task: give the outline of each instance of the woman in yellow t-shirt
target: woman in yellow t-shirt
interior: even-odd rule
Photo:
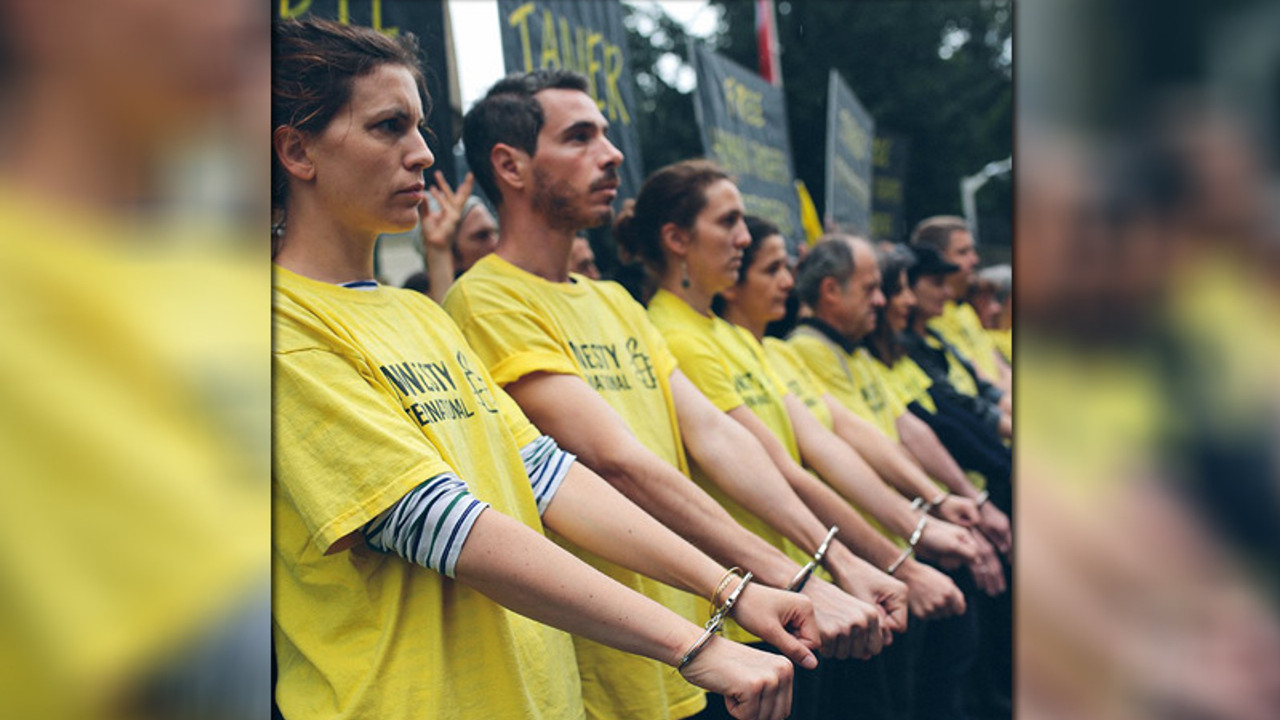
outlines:
[[[777,226],[760,218],[748,216],[745,221],[751,237],[736,284],[720,292],[721,316],[748,332],[762,344],[769,367],[786,386],[787,391],[800,399],[826,429],[860,453],[878,474],[904,495],[930,503],[938,517],[965,527],[975,526],[980,521],[980,512],[973,500],[952,495],[933,482],[901,449],[873,424],[859,417],[831,394],[810,371],[789,343],[764,335],[768,323],[778,320],[784,314],[786,298],[795,285],[787,263],[784,238]],[[971,567],[980,586],[993,592],[1001,590],[998,561],[993,548],[980,537],[974,537],[984,552]],[[868,518],[883,530],[885,525],[872,514]],[[922,612],[921,617],[935,617]]]
[[[796,396],[790,395],[767,365],[760,344],[750,333],[719,318],[710,310],[715,294],[735,285],[745,248],[750,244],[739,191],[724,171],[708,161],[692,160],[668,166],[648,177],[633,207],[626,210],[614,228],[618,238],[658,276],[658,289],[649,305],[650,316],[663,332],[684,373],[717,405],[754,434],[798,493],[820,518],[841,528],[840,537],[883,569],[891,567],[900,553],[894,545],[872,527],[842,497],[799,465],[803,461],[812,463],[824,477],[864,505],[896,534],[909,538],[921,522],[908,501],[887,489],[854,451],[829,433]],[[966,530],[938,520],[918,540],[937,553],[968,558],[973,545]]]
[[[702,592],[749,625],[764,616],[811,628],[808,600],[752,585],[756,600],[737,607],[728,602],[751,582],[703,556],[646,515],[537,431],[493,380],[444,312],[417,293],[382,286],[373,280],[373,249],[379,233],[404,231],[435,218],[424,210],[423,172],[434,160],[421,134],[425,89],[412,35],[393,39],[366,28],[309,19],[279,22],[273,28],[273,378],[273,625],[278,671],[276,702],[286,718],[583,718],[581,692],[569,637],[541,622],[678,667],[688,681],[726,696],[737,718],[783,718],[790,707],[791,663],[715,636],[590,568],[545,538],[543,525],[613,561],[686,590]],[[815,660],[797,639],[791,655],[810,667]]]

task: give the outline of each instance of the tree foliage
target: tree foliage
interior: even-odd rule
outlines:
[[[696,123],[692,92],[682,92],[666,80],[659,67],[664,63],[674,67],[687,62],[687,44],[689,36],[681,25],[656,6],[637,7],[624,3],[624,21],[627,26],[629,61],[635,75],[638,109],[637,116],[646,174],[673,162],[702,154],[701,142]]]
[[[906,135],[911,144],[904,206],[908,225],[930,214],[961,212],[959,180],[1012,153],[1012,6],[1008,0],[924,1],[777,0],[778,35],[796,174],[808,187],[820,210],[824,194],[827,81],[829,69],[835,67],[876,121],[878,130]],[[636,68],[646,169],[702,152],[694,123],[691,96],[667,84],[654,68],[664,53],[686,58],[684,30],[659,12],[629,8],[629,16],[649,15],[657,30],[642,38],[639,27],[630,29],[632,67]],[[753,1],[745,0],[710,0],[723,10],[723,21],[712,43],[721,53],[747,67],[757,67]],[[1008,244],[1012,202],[1009,180],[995,180],[977,198],[983,244]]]

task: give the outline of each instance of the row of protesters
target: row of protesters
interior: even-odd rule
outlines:
[[[658,290],[650,302],[649,315],[666,339],[681,368],[704,395],[766,449],[776,470],[822,521],[837,526],[849,545],[881,568],[888,568],[900,553],[836,492],[800,467],[801,456],[822,468],[841,490],[874,510],[881,520],[906,538],[922,527],[908,501],[886,489],[856,454],[814,421],[805,408],[773,383],[751,338],[738,338],[735,330],[710,312],[711,300],[719,290],[733,284],[747,234],[740,195],[726,173],[707,161],[686,161],[661,169],[647,179],[634,205],[615,224],[615,234],[622,248],[643,260],[656,277]],[[926,544],[928,551],[964,562],[973,557],[966,530],[939,521]],[[876,663],[826,666],[841,675],[853,671],[875,673]],[[841,693],[858,685],[833,676],[829,689]],[[862,712],[884,712],[871,704],[873,693],[860,693]],[[797,412],[802,431],[798,440],[790,413]],[[828,697],[824,717],[837,711]]]
[[[948,277],[960,271],[960,266],[946,261],[930,245],[913,248],[898,247],[882,252],[879,258],[885,304],[878,309],[876,330],[864,341],[887,385],[916,416],[926,421],[943,441],[949,451],[967,468],[977,471],[974,476],[994,506],[1012,513],[1012,455],[1007,445],[1011,418],[995,406],[1001,391],[985,384],[970,363],[926,324],[940,315],[951,294]],[[1011,607],[1007,596],[979,599],[975,602],[983,644],[977,668],[980,675],[978,705],[1003,708],[1010,694],[1008,656],[1011,651]],[[1012,582],[1010,565],[1004,571],[1007,581]]]
[[[283,717],[582,718],[586,713],[573,643],[560,629],[647,658],[663,714],[668,711],[666,690],[686,681],[722,695],[735,718],[781,718],[790,714],[792,669],[789,660],[725,640],[592,568],[546,539],[544,527],[571,544],[705,598],[802,667],[817,665],[808,648],[820,645],[811,603],[798,594],[774,590],[721,566],[645,514],[530,423],[441,309],[416,293],[382,286],[373,280],[373,249],[379,233],[405,231],[420,222],[426,195],[422,174],[434,161],[421,133],[425,90],[412,35],[392,39],[367,29],[309,19],[278,22],[273,29],[272,198],[280,220],[273,235],[274,399],[273,623],[278,675],[275,697]],[[607,207],[607,196],[596,193],[596,211]],[[873,621],[862,628],[880,637]]]
[[[763,336],[767,325],[785,315],[787,299],[794,285],[787,261],[784,239],[776,226],[757,218],[747,218],[751,237],[743,255],[736,285],[723,291],[723,317],[749,331],[762,345],[771,370],[827,426],[836,429],[839,436],[864,454],[882,476],[905,494],[923,498],[935,498],[940,510],[965,525],[978,525],[981,512],[972,501],[943,492],[908,458],[905,452],[869,422],[843,404],[822,386],[788,343]],[[963,717],[961,692],[964,671],[972,662],[973,615],[967,619],[923,626],[917,625],[909,639],[928,637],[929,652],[918,656],[915,673],[900,672],[891,674],[904,682],[894,689],[905,717]],[[1003,571],[993,558],[972,576],[987,591],[984,597],[1004,587]],[[824,262],[824,255],[834,249],[849,251],[848,245],[842,240],[817,244],[815,261]],[[1007,520],[989,507],[985,514],[999,517],[1007,532]],[[855,309],[853,316],[865,319],[865,315]],[[907,647],[922,648],[918,642]],[[919,687],[919,693],[912,686],[913,680]],[[948,694],[943,688],[956,690]]]
[[[927,423],[912,413],[881,371],[878,363],[861,344],[876,326],[876,310],[885,304],[878,263],[870,244],[858,239],[840,235],[815,244],[800,265],[797,293],[808,314],[792,334],[788,343],[811,373],[838,402],[873,423],[891,444],[899,439],[931,477],[943,482],[949,492],[981,502],[978,543],[989,548],[988,538],[1006,555],[1010,547],[1009,520],[974,486]],[[925,716],[951,716],[961,712],[959,695],[932,692],[921,695],[917,710]],[[938,631],[957,656],[972,658],[975,618],[969,617],[968,627],[944,628]],[[998,566],[985,573],[983,598],[1007,584],[1006,572]],[[939,687],[956,688],[954,682]],[[1006,702],[1007,692],[997,702]]]
[[[607,122],[589,96],[585,79],[573,72],[541,71],[499,82],[468,112],[463,125],[468,161],[485,193],[496,199],[503,233],[498,249],[457,281],[444,304],[495,378],[538,426],[650,513],[720,561],[750,570],[766,584],[801,590],[815,605],[823,655],[836,659],[874,656],[907,620],[907,588],[844,548],[845,530],[835,539],[774,467],[767,452],[751,434],[706,398],[681,370],[667,341],[639,305],[617,284],[596,282],[568,271],[579,231],[610,221],[622,155],[607,139]],[[581,639],[576,642],[585,698],[591,717],[687,717],[702,708],[700,696],[679,685],[665,689],[607,647]],[[913,562],[903,571],[929,597],[949,596],[945,577]],[[820,717],[815,677],[802,672],[794,717]],[[836,584],[817,576],[804,583],[810,556],[821,556]],[[732,627],[728,636],[745,641],[775,643],[747,628]],[[938,601],[928,611],[939,614],[956,611],[954,602]],[[673,602],[665,588],[643,585],[655,598]]]
[[[607,124],[575,73],[541,72],[500,81],[465,117],[464,135],[475,178],[497,205],[504,231],[497,249],[458,280],[444,302],[462,332],[428,301],[371,282],[373,237],[421,221],[425,194],[421,174],[432,161],[419,132],[422,91],[413,64],[391,50],[402,45],[315,22],[286,26],[330,53],[359,55],[340,89],[305,73],[309,59],[327,54],[309,46],[284,78],[310,80],[284,93],[273,139],[284,218],[277,255],[277,425],[278,571],[289,591],[276,608],[280,707],[288,717],[309,715],[318,685],[347,687],[334,698],[345,715],[399,715],[408,703],[427,703],[441,716],[644,718],[712,715],[726,709],[735,717],[780,717],[791,712],[791,665],[704,632],[672,663],[671,640],[709,613],[681,589],[704,595],[737,621],[730,634],[779,652],[808,671],[817,665],[807,647],[835,660],[876,656],[905,625],[909,607],[936,618],[963,610],[963,599],[950,579],[890,547],[874,563],[891,562],[905,584],[848,550],[875,548],[875,531],[834,492],[811,479],[800,493],[760,439],[701,393],[677,368],[675,354],[641,308],[618,287],[567,272],[577,232],[610,221],[621,155],[607,139]],[[488,598],[576,633],[571,649],[530,625],[485,626],[486,648],[457,646],[472,629],[446,608],[462,607],[483,620],[499,610]],[[939,519],[926,544],[922,519],[913,528],[910,545],[966,560],[968,535]],[[799,716],[826,716],[818,672],[801,684]],[[494,691],[477,661],[486,653],[506,658]],[[609,483],[706,552],[706,556],[624,499]],[[729,510],[688,478],[703,473]],[[295,107],[308,96],[326,98],[328,108]],[[543,522],[569,555],[542,539]],[[425,644],[433,663],[412,666]],[[366,621],[370,615],[397,623],[393,630]],[[316,634],[316,614],[336,624]],[[724,697],[708,708],[703,689]],[[335,36],[359,46],[333,47]],[[399,623],[417,616],[426,628]],[[907,593],[934,600],[910,604]]]

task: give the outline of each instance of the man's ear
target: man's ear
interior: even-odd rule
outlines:
[[[496,143],[491,151],[490,158],[495,179],[500,186],[504,185],[521,192],[526,188],[527,180],[525,176],[525,172],[531,157],[523,150],[504,143]]]
[[[833,276],[826,276],[820,281],[819,292],[819,303],[824,299],[834,300],[843,295],[843,284]]]
[[[272,132],[272,147],[281,164],[288,173],[295,178],[302,181],[310,181],[314,179],[316,170],[315,165],[307,150],[307,137],[303,132],[295,128],[287,126],[279,126]]]
[[[672,222],[667,222],[659,229],[659,237],[662,248],[682,259],[688,252],[690,241],[690,234]]]

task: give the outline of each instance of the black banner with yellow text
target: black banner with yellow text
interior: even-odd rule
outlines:
[[[834,226],[845,232],[863,235],[871,233],[872,187],[872,160],[875,122],[836,70],[832,69],[829,76],[828,101],[827,145],[824,220],[828,226]]]
[[[873,149],[873,192],[870,234],[875,238],[905,243],[907,230],[904,213],[904,198],[909,156],[909,138],[902,134],[884,133],[875,138]]]
[[[778,225],[787,239],[789,253],[794,255],[803,238],[798,195],[795,187],[784,92],[745,68],[694,42],[690,51],[696,71],[697,84],[695,103],[703,145],[708,156],[734,175],[748,213],[763,217]]]

